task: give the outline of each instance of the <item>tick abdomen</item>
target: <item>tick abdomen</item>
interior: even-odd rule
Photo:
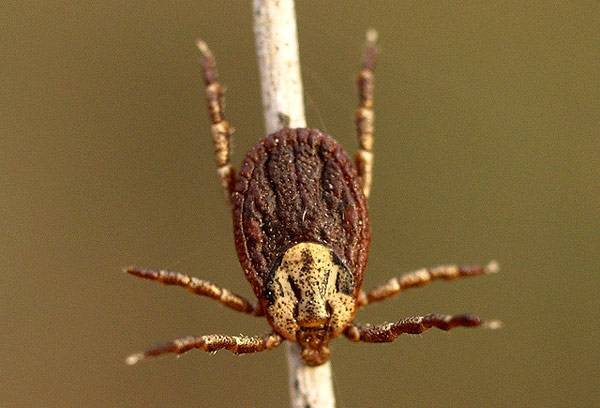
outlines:
[[[340,145],[332,138],[319,130],[285,128],[262,139],[247,155],[239,173],[233,198],[233,210],[236,245],[240,260],[258,298],[262,297],[270,271],[289,247],[302,242],[312,242],[321,244],[331,249],[354,275],[355,292],[360,286],[366,264],[370,235],[366,201],[359,185],[354,165]]]

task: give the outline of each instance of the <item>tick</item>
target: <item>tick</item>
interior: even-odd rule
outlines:
[[[419,334],[433,327],[444,330],[460,327],[475,327],[483,324],[479,317],[469,314],[454,315],[432,314],[405,318],[397,322],[377,325],[362,325],[355,323],[355,315],[360,308],[398,294],[407,289],[424,285],[436,280],[448,280],[497,272],[498,266],[493,262],[485,266],[440,266],[407,273],[367,292],[361,289],[367,261],[371,236],[367,204],[372,181],[374,116],[373,109],[374,73],[376,53],[376,32],[368,31],[363,61],[357,80],[359,104],[355,117],[358,147],[354,162],[332,136],[316,129],[286,127],[265,137],[247,154],[238,173],[230,163],[231,128],[224,116],[224,89],[218,81],[215,59],[205,43],[198,41],[208,106],[218,175],[232,209],[235,243],[240,263],[257,299],[255,303],[210,282],[176,272],[131,267],[126,270],[131,275],[185,288],[196,294],[209,297],[234,310],[266,318],[273,331],[261,336],[202,335],[181,338],[127,357],[127,364],[134,364],[142,359],[169,353],[181,354],[195,348],[210,352],[225,349],[237,354],[258,352],[275,348],[284,341],[298,342],[304,362],[309,365],[321,365],[330,358],[330,340],[342,335],[355,342],[391,342],[402,334]]]

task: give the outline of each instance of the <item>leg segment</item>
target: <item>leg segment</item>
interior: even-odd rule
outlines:
[[[380,301],[392,296],[396,295],[405,289],[422,286],[430,283],[435,280],[452,280],[463,277],[476,276],[498,272],[499,268],[497,262],[493,261],[484,267],[480,266],[462,266],[452,265],[440,266],[432,268],[424,268],[392,279],[383,285],[375,288],[367,293],[361,293],[359,300],[359,305],[363,306],[371,303]]]
[[[373,109],[374,75],[375,62],[377,51],[376,47],[377,33],[374,29],[367,31],[366,40],[366,48],[361,70],[360,70],[357,81],[359,100],[359,106],[356,111],[355,116],[355,121],[359,146],[355,159],[357,169],[364,195],[368,198],[372,182],[373,150],[374,114]]]
[[[392,342],[402,334],[419,334],[433,327],[447,331],[456,327],[475,327],[483,325],[489,328],[496,328],[500,326],[500,322],[494,321],[483,323],[479,317],[469,314],[458,315],[431,314],[424,316],[410,317],[395,323],[390,323],[374,326],[359,326],[351,325],[345,330],[344,335],[352,341],[358,341],[374,343],[383,342]]]
[[[145,279],[157,281],[167,285],[173,285],[183,287],[196,294],[209,297],[218,301],[222,304],[228,307],[238,311],[259,316],[263,314],[260,306],[254,306],[246,299],[223,288],[221,288],[207,281],[186,275],[181,273],[161,270],[159,271],[142,269],[134,267],[128,267],[125,271],[130,274]]]
[[[216,63],[212,53],[204,41],[198,40],[197,46],[201,53],[201,64],[203,71],[203,78],[205,83],[209,114],[212,126],[211,129],[215,150],[215,155],[218,175],[229,200],[233,191],[235,180],[235,171],[230,162],[230,146],[232,129],[224,116],[224,89],[218,81],[218,76],[216,68]]]
[[[208,335],[196,337],[190,336],[174,340],[165,344],[154,347],[143,352],[131,355],[126,360],[126,364],[131,365],[135,364],[139,361],[148,357],[153,357],[168,353],[182,354],[192,349],[197,348],[209,352],[215,352],[222,349],[226,349],[236,354],[253,353],[272,349],[276,347],[281,343],[282,339],[278,334],[273,333],[263,336],[246,336]]]

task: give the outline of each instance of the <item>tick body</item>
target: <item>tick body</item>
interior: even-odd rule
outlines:
[[[328,354],[327,341],[332,337],[338,336],[354,318],[358,293],[367,259],[370,236],[366,200],[359,184],[354,166],[339,144],[331,137],[315,129],[290,129],[284,128],[262,140],[247,156],[242,166],[233,195],[233,210],[236,247],[243,268],[272,327],[287,340],[300,342],[308,358],[320,362],[325,361]],[[313,349],[311,341],[319,344],[318,350]]]
[[[215,60],[205,43],[199,41],[218,174],[232,208],[235,243],[240,263],[257,299],[254,303],[209,282],[175,272],[128,268],[127,272],[136,276],[186,288],[194,293],[212,298],[233,309],[257,316],[265,316],[273,331],[263,336],[238,336],[216,335],[191,336],[175,340],[129,357],[126,362],[133,364],[143,358],[168,353],[180,354],[194,348],[210,351],[226,349],[238,354],[272,349],[285,340],[300,344],[304,363],[316,366],[327,361],[330,355],[329,341],[343,334],[352,341],[375,342],[390,342],[403,333],[416,334],[433,327],[448,330],[455,327],[481,326],[482,322],[477,316],[431,314],[406,318],[397,322],[373,326],[354,324],[356,312],[363,306],[395,295],[408,288],[420,286],[439,279],[446,280],[495,272],[498,268],[494,262],[485,267],[441,266],[407,273],[365,293],[361,288],[366,267],[371,236],[367,205],[372,179],[373,149],[373,75],[376,51],[374,30],[367,34],[366,52],[358,78],[359,108],[355,111],[358,147],[354,162],[332,137],[316,129],[291,129],[286,127],[262,139],[246,156],[238,174],[230,163],[230,129],[223,112],[223,90],[217,79]],[[497,322],[487,322],[490,327],[497,326]]]

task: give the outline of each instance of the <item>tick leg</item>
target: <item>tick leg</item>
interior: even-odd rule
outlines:
[[[218,76],[215,59],[212,53],[204,41],[198,40],[197,46],[201,53],[201,64],[203,71],[203,77],[205,84],[209,115],[211,122],[211,130],[214,144],[217,169],[220,181],[230,201],[235,182],[235,171],[230,163],[231,143],[231,135],[233,130],[225,119],[224,112],[224,89],[218,80]]]
[[[183,287],[196,294],[209,297],[232,309],[246,313],[256,315],[263,315],[262,308],[253,305],[243,297],[233,293],[226,289],[218,287],[210,282],[186,275],[181,273],[161,270],[150,270],[133,267],[129,267],[125,271],[130,274],[145,279],[157,281],[167,285],[173,285]]]
[[[376,46],[377,36],[377,32],[371,28],[366,35],[366,47],[361,69],[358,76],[357,81],[359,100],[359,105],[355,114],[355,121],[359,148],[356,154],[355,160],[359,178],[364,195],[368,198],[372,182],[373,152],[374,115],[373,106],[374,82],[374,72],[377,50]]]
[[[423,286],[437,280],[452,280],[463,277],[477,276],[494,273],[498,272],[499,268],[497,262],[493,261],[484,267],[480,266],[463,266],[451,265],[439,266],[432,268],[425,268],[396,277],[390,280],[383,285],[373,289],[367,293],[361,292],[359,299],[359,305],[362,306],[383,300],[398,294],[405,289]]]
[[[374,326],[369,325],[359,326],[352,324],[345,329],[344,335],[352,341],[371,342],[369,343],[389,342],[393,341],[402,334],[419,334],[433,327],[446,331],[458,327],[473,327],[482,326],[493,329],[500,327],[501,323],[497,321],[482,322],[478,316],[468,314],[456,315],[430,314],[425,316],[418,316],[406,318],[396,323],[390,323]]]
[[[154,357],[168,353],[181,354],[195,348],[203,350],[207,352],[215,352],[222,349],[226,349],[236,354],[254,353],[272,349],[278,346],[282,342],[282,337],[275,333],[262,336],[253,336],[251,337],[242,335],[238,336],[218,335],[190,336],[178,339],[149,349],[143,352],[130,355],[126,360],[127,364],[132,365],[148,357]]]

